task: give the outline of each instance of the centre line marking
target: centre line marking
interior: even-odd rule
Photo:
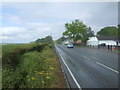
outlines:
[[[92,58],[96,60],[99,60],[97,58],[90,56]]]
[[[84,58],[89,59],[91,59],[85,56],[83,56]]]
[[[108,69],[117,73],[120,73],[118,71],[111,68],[105,65],[98,62],[95,62],[98,64]]]
[[[81,87],[75,78],[68,66],[62,56],[59,52],[57,48],[56,48],[62,60],[67,68],[73,79],[79,89],[81,90]]]

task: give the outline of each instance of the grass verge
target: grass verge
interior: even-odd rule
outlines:
[[[15,89],[22,88],[67,88],[60,66],[59,62],[51,44],[45,44],[43,47],[40,45],[39,44],[36,48],[36,45],[31,45],[27,47],[24,47],[24,50],[23,47],[19,46],[20,48],[18,49],[17,47],[17,49],[13,47],[15,49],[11,49],[11,47],[8,52],[8,48],[6,45],[7,49],[3,49],[5,50],[3,57],[3,70],[2,75],[3,73],[2,80],[2,87],[5,88],[17,88]],[[12,62],[17,62],[17,65],[14,63]],[[15,64],[16,66],[14,66]],[[39,46],[39,49],[38,47]],[[5,57],[6,56],[8,57]]]
[[[0,67],[0,90],[2,87],[2,69]]]
[[[120,54],[120,50],[116,50],[115,52],[119,54]]]

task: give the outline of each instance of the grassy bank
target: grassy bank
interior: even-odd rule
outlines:
[[[2,87],[2,45],[0,43],[0,90]]]
[[[2,87],[5,88],[66,88],[66,84],[64,80],[62,72],[57,57],[55,53],[54,48],[52,44],[41,44],[43,45],[35,44],[26,44],[22,45],[23,44],[19,45],[4,45],[3,48],[3,70],[2,77],[3,81],[2,82]]]
[[[2,87],[2,69],[0,69],[0,90]]]

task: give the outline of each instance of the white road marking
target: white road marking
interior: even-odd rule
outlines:
[[[98,64],[108,69],[117,73],[120,73],[118,71],[111,68],[105,65],[98,62],[95,62]],[[92,58],[96,60],[99,60],[97,58],[89,56]],[[91,59],[85,56],[82,57],[89,59]]]
[[[120,73],[118,71],[111,68],[105,65],[98,62],[95,62],[98,64],[108,69],[117,73]]]
[[[81,87],[75,78],[68,66],[60,53],[58,52],[62,59],[62,60],[67,68],[73,79],[79,89],[81,90]],[[57,49],[56,47],[57,51],[59,50]]]
[[[89,59],[91,59],[85,56],[83,56],[84,58]]]
[[[97,58],[90,56],[92,58],[96,60],[99,60]]]
[[[95,62],[98,64],[108,69],[117,73],[120,73],[118,71],[111,68],[105,65],[98,62]],[[92,58],[96,60],[99,60],[97,58],[89,56]],[[85,56],[83,56],[84,58],[89,59],[91,59]]]

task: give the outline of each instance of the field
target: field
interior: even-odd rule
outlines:
[[[67,88],[66,82],[65,81],[63,77],[64,77],[62,73],[58,59],[54,50],[54,48],[53,44],[49,43],[50,44],[19,44],[7,45],[3,45],[2,50],[3,50],[2,65],[3,66],[2,69],[2,88],[17,88],[15,89],[22,88]]]
[[[2,87],[2,68],[1,70],[2,66],[2,45],[0,45],[0,90]]]

